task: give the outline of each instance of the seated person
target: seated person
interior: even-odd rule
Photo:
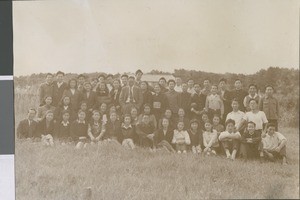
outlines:
[[[63,146],[66,143],[71,142],[70,127],[70,114],[68,110],[63,110],[61,114],[63,116],[59,118],[63,119],[61,120],[56,122],[55,131],[55,137],[60,140],[61,140]]]
[[[90,138],[91,144],[96,144],[103,140],[104,132],[103,124],[102,123],[100,119],[100,112],[98,110],[94,110],[92,113],[92,115],[90,123],[88,125],[88,135]]]
[[[80,149],[84,147],[86,147],[88,134],[87,135],[88,129],[88,124],[85,119],[86,115],[86,114],[84,111],[80,110],[78,112],[78,118],[72,123],[70,128],[71,134],[71,136],[76,145],[76,149]]]
[[[174,130],[174,134],[173,136],[172,143],[176,145],[176,149],[177,153],[186,153],[187,151],[187,145],[190,145],[191,142],[190,139],[188,132],[185,130],[184,129],[184,123],[183,121],[179,121],[177,124],[177,129]]]
[[[260,132],[259,132],[255,130],[255,126],[256,126],[254,122],[250,121],[249,123],[248,121],[247,127],[244,133],[242,134],[241,139],[240,151],[240,155],[246,160],[249,158],[254,158],[259,156],[262,149],[261,146],[261,137]]]
[[[164,117],[165,119],[166,117],[169,121],[169,129],[171,129],[173,131],[175,127],[173,118],[172,111],[170,109],[166,109],[164,114],[163,118],[162,117],[159,121],[158,124],[158,128],[161,129],[162,127],[162,121]]]
[[[220,133],[219,138],[220,142],[221,141],[227,157],[227,159],[230,159],[235,160],[237,151],[238,151],[240,142],[241,136],[239,132],[235,132],[235,121],[231,119],[230,119],[225,122],[226,127],[226,131]]]
[[[210,155],[212,152],[212,155],[216,155],[219,148],[218,137],[217,131],[212,128],[212,125],[210,121],[207,121],[205,124],[205,131],[203,133],[203,141],[204,149],[203,151],[205,155]]]
[[[152,124],[155,128],[156,130],[157,126],[157,122],[155,116],[151,113],[151,109],[150,104],[144,104],[143,109],[144,107],[142,114],[139,115],[138,119],[138,123],[141,123],[144,115],[147,114],[145,115],[149,115],[150,124]]]
[[[135,126],[131,124],[131,116],[129,114],[125,114],[124,117],[123,124],[122,122],[121,129],[122,137],[121,141],[122,145],[123,146],[128,149],[134,149],[135,147],[136,135]]]
[[[262,136],[262,140],[264,156],[266,156],[266,158],[272,161],[275,161],[277,158],[282,160],[282,164],[285,165],[287,165],[286,156],[286,147],[287,139],[280,133],[275,131],[276,125],[271,123],[270,123],[268,124],[267,125],[267,132],[266,134]]]
[[[116,112],[110,112],[110,117],[106,124],[105,129],[104,139],[106,139],[119,142],[120,144],[121,142],[121,124],[120,120],[119,120]]]
[[[53,138],[54,132],[54,113],[52,110],[48,110],[45,115],[45,118],[44,118],[38,123],[37,128],[37,136],[42,138],[41,139],[42,143],[47,146],[54,146]]]
[[[141,123],[137,124],[136,128],[136,132],[139,138],[139,142],[140,146],[144,147],[148,147],[152,148],[153,146],[153,139],[155,128],[153,124],[151,123],[150,122],[150,116],[146,114],[144,114],[142,119]]]
[[[34,109],[29,109],[28,111],[27,118],[21,121],[18,126],[17,131],[17,138],[21,139],[22,138],[32,138],[36,136],[37,127],[37,123],[34,119],[36,115],[36,110]]]
[[[159,148],[163,148],[165,149],[169,152],[175,152],[175,151],[171,144],[172,144],[173,134],[173,129],[170,128],[170,124],[169,119],[164,117],[163,119],[162,117],[162,127],[155,131],[153,141],[154,139],[154,149]]]
[[[176,122],[183,121],[184,123],[184,129],[186,130],[188,129],[190,125],[190,121],[187,117],[183,108],[179,108],[178,110],[178,114],[177,112],[178,116],[176,118]]]
[[[199,121],[195,119],[194,119],[190,121],[190,129],[189,127],[188,132],[191,142],[191,149],[194,154],[203,152],[202,151],[203,145],[203,138],[202,131],[199,125]]]

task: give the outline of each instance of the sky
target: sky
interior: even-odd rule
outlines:
[[[134,72],[138,69],[148,72],[154,69],[169,72],[179,68],[219,73],[225,72],[251,74],[271,66],[291,68],[299,68],[299,1],[261,0],[230,0],[226,1],[212,0],[62,0],[46,0],[42,1],[13,1],[14,71],[15,76],[35,73],[56,72],[60,70],[68,73],[101,72],[111,73]]]

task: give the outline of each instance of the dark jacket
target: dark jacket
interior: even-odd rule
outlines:
[[[243,89],[237,90],[235,89],[231,91],[231,98],[230,98],[231,100],[236,99],[237,99],[237,100],[239,104],[239,110],[245,112],[245,108],[243,104],[244,98],[249,94],[244,90]]]
[[[39,96],[40,106],[44,105],[45,103],[44,101],[46,96],[50,96],[53,97],[53,82],[52,84],[42,83],[39,88]]]
[[[49,124],[49,126],[47,126],[45,117],[44,119],[39,122],[37,128],[36,137],[40,137],[41,135],[45,135],[49,134],[53,136],[54,134],[55,125],[54,124],[54,120],[52,120]]]
[[[158,94],[153,94],[152,97],[152,103],[151,108],[152,106],[152,112],[155,116],[157,120],[161,118],[165,111],[168,106],[168,101],[165,95],[166,94],[160,93],[157,95]]]
[[[28,119],[25,119],[21,121],[18,126],[17,131],[17,137],[20,138],[31,138],[36,136],[37,127],[38,123],[36,121],[32,121],[29,127],[29,123]]]
[[[81,95],[82,93],[77,89],[76,89],[74,94],[73,95],[70,89],[68,89],[64,91],[63,96],[67,96],[70,97],[71,101],[72,108],[74,112],[77,112],[79,108],[79,105],[81,101],[82,95]]]
[[[71,123],[70,122],[65,125],[60,121],[58,121],[55,125],[55,132],[54,136],[59,139],[66,139],[71,137],[70,130]]]
[[[161,128],[157,130],[156,130],[154,134],[154,144],[155,146],[160,143],[160,142],[164,140],[168,142],[170,144],[171,144],[173,137],[174,131],[170,129],[167,130],[166,134],[165,136],[162,128]]]
[[[67,83],[63,82],[61,86],[59,88],[56,81],[54,82],[53,83],[53,100],[52,105],[57,106],[58,106],[58,105],[62,98],[64,91],[67,89],[68,85]]]
[[[201,130],[199,128],[196,133],[194,133],[190,130],[192,129],[188,129],[188,132],[191,142],[190,146],[196,146],[200,145],[203,150],[204,145],[203,147],[203,134]]]
[[[97,100],[97,96],[95,92],[91,91],[90,92],[89,97],[87,97],[87,93],[85,92],[82,93],[82,95],[81,100],[87,102],[87,108],[90,109],[94,108],[96,104]]]
[[[72,137],[74,141],[78,141],[79,139],[79,137],[86,137],[87,139],[88,135],[87,133],[88,131],[88,124],[86,120],[85,123],[80,123],[78,122],[80,121],[76,120],[72,123],[71,124],[70,130],[71,132],[71,137]]]
[[[121,141],[122,136],[121,133],[121,122],[118,120],[117,119],[114,123],[110,120],[108,120],[108,121],[105,127],[106,127],[105,130],[104,139],[111,138],[109,139],[116,138],[120,143]]]

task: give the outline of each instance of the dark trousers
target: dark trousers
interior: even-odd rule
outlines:
[[[286,157],[286,146],[284,146],[279,152],[273,151],[264,150],[264,151],[268,151],[267,152],[272,154],[274,157],[275,158],[283,159],[281,158]]]
[[[241,143],[240,147],[239,151],[240,149],[240,155],[244,158],[258,158],[259,156],[259,152],[263,151],[262,150],[262,143],[260,142],[258,143]]]
[[[237,150],[239,149],[240,141],[235,139],[230,140],[222,141],[222,145],[225,151],[227,149],[230,151]]]

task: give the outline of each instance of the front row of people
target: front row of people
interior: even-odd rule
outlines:
[[[44,119],[38,122],[34,121],[36,113],[35,109],[30,109],[28,115],[28,119],[21,121],[18,127],[17,133],[19,138],[40,138],[43,144],[50,146],[54,146],[54,139],[60,141],[62,145],[69,143],[75,143],[77,149],[86,147],[89,144],[96,144],[105,141],[112,141],[120,144],[129,149],[133,149],[137,146],[149,148],[152,152],[162,148],[170,152],[185,153],[188,151],[195,153],[202,153],[207,156],[220,154],[224,153],[228,159],[235,160],[237,155],[246,160],[250,158],[260,157],[261,162],[265,159],[273,161],[277,158],[281,159],[283,164],[287,164],[286,159],[286,138],[280,133],[275,131],[275,125],[271,123],[267,124],[266,133],[262,133],[256,130],[256,124],[251,121],[248,122],[245,131],[241,133],[237,131],[234,120],[228,119],[225,124],[225,131],[223,126],[218,123],[219,117],[213,118],[213,123],[208,119],[203,121],[203,126],[198,120],[194,119],[188,123],[180,119],[175,122],[167,117],[163,117],[159,122],[158,129],[151,121],[151,115],[147,114],[143,114],[140,122],[136,124],[132,123],[132,116],[127,114],[123,116],[123,121],[121,122],[116,112],[111,112],[105,121],[99,110],[93,110],[90,122],[86,121],[86,113],[80,109],[76,120],[72,122],[68,111],[63,111],[61,122],[54,122],[54,114],[52,110],[47,111]]]

